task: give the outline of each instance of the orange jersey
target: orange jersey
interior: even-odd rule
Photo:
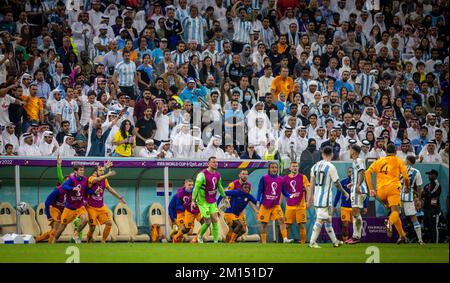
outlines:
[[[400,158],[396,156],[386,156],[375,161],[367,170],[371,173],[376,173],[376,185],[378,190],[381,190],[389,188],[397,188],[402,186],[401,181],[401,175],[405,181],[409,179],[406,166]]]
[[[271,87],[274,91],[275,98],[274,96],[275,103],[278,99],[278,94],[283,93],[285,94],[287,98],[289,98],[289,94],[293,91],[294,83],[293,79],[289,77],[288,77],[284,80],[279,76],[278,76],[272,81],[272,85]]]

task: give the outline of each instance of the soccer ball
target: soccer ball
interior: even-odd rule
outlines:
[[[16,207],[17,211],[18,211],[22,214],[26,212],[28,207],[27,203],[23,202],[21,202],[17,205],[17,209]]]

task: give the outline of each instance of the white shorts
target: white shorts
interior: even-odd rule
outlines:
[[[414,202],[403,202],[402,200],[402,205],[405,216],[415,216],[417,213]]]
[[[368,195],[364,194],[351,193],[350,197],[351,199],[351,204],[352,208],[358,208],[363,209],[364,207],[364,202],[367,196]]]
[[[331,220],[332,216],[332,207],[330,206],[328,207],[316,207],[316,219],[327,220]]]

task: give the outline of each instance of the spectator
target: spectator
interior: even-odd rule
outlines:
[[[145,147],[142,147],[139,152],[138,156],[140,157],[147,158],[157,158],[158,154],[158,153],[155,149],[155,145],[153,139],[147,139],[145,142]]]
[[[261,158],[257,153],[255,150],[255,146],[253,144],[249,143],[246,149],[240,156],[241,159],[261,159]]]
[[[436,149],[436,145],[435,141],[428,141],[426,146],[419,155],[419,161],[422,163],[441,163],[442,161],[441,156],[437,153]]]
[[[114,136],[113,143],[116,147],[114,153],[113,151],[112,156],[123,157],[128,157],[132,156],[132,150],[136,145],[136,139],[134,135],[134,128],[130,120],[124,120],[121,125],[119,130]]]

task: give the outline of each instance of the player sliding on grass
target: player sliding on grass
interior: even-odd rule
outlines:
[[[125,204],[124,198],[121,196],[111,187],[107,178],[116,175],[115,171],[111,170],[105,174],[105,170],[112,168],[112,161],[107,161],[104,166],[97,166],[92,174],[88,179],[88,187],[93,193],[91,194],[87,193],[86,208],[89,218],[89,230],[87,236],[87,242],[91,242],[92,240],[96,224],[101,225],[105,224],[101,242],[105,243],[111,230],[112,224],[112,217],[108,209],[104,203],[104,191],[107,190],[121,202]]]
[[[400,195],[402,186],[400,178],[403,176],[404,188],[403,192],[406,194],[409,193],[410,181],[407,171],[407,169],[402,160],[396,156],[396,149],[394,143],[387,144],[386,152],[387,156],[377,160],[369,167],[365,173],[365,177],[371,196],[377,196],[378,200],[391,209],[389,219],[385,221],[388,237],[392,238],[392,225],[394,225],[400,237],[397,243],[406,243],[407,241],[400,217]],[[376,175],[376,181],[377,191],[373,186],[371,178],[374,172]]]
[[[36,242],[48,240],[49,244],[52,240],[60,224],[61,219],[61,215],[63,211],[65,203],[65,191],[60,187],[62,183],[68,179],[68,176],[64,177],[63,175],[61,162],[61,160],[58,154],[57,159],[57,173],[58,183],[56,188],[50,193],[45,202],[45,212],[49,221],[49,225],[51,228],[51,230],[40,235],[36,238]]]
[[[87,180],[84,174],[84,166],[80,165],[74,165],[74,173],[63,183],[61,187],[65,192],[66,197],[65,206],[61,216],[61,224],[56,231],[55,235],[50,243],[54,243],[60,236],[68,224],[74,220],[77,215],[80,219],[80,224],[74,233],[73,239],[76,243],[80,243],[79,234],[84,228],[88,221],[88,214],[85,208],[84,203],[85,194],[87,189]]]
[[[280,229],[283,239],[283,243],[289,243],[293,242],[293,239],[288,239],[287,231],[283,213],[280,203],[281,192],[287,198],[293,198],[297,197],[301,194],[298,192],[291,195],[287,192],[283,182],[283,178],[278,175],[278,164],[272,161],[269,165],[269,171],[267,175],[262,176],[259,182],[257,199],[259,208],[258,219],[261,223],[261,241],[263,244],[267,243],[267,236],[266,231],[267,225],[270,220],[277,220],[279,224]]]
[[[422,178],[419,170],[412,167],[415,163],[416,157],[411,155],[406,157],[406,163],[408,175],[410,179],[410,185],[409,190],[405,190],[405,185],[403,185],[401,195],[402,206],[405,216],[409,217],[412,223],[418,239],[418,243],[421,245],[424,245],[422,238],[421,226],[418,220],[416,215],[417,213],[416,209],[415,204],[420,204],[421,194]]]
[[[229,207],[229,200],[225,198],[225,193],[222,184],[220,173],[217,172],[218,164],[216,157],[211,156],[208,160],[208,168],[199,173],[196,179],[194,189],[192,195],[192,201],[191,208],[193,209],[197,205],[205,222],[200,229],[198,237],[198,242],[203,244],[203,236],[212,222],[212,226],[214,243],[218,243],[218,236],[219,230],[218,223],[218,207],[216,201],[217,190],[221,196],[224,197],[227,207]]]
[[[186,179],[183,187],[178,189],[177,194],[174,196],[175,200],[170,200],[175,202],[175,216],[172,208],[172,214],[171,218],[176,220],[175,221],[171,220],[177,225],[177,229],[172,238],[174,243],[181,242],[183,239],[183,235],[190,233],[194,225],[196,218],[200,223],[201,219],[198,207],[196,205],[191,211],[191,200],[193,184],[193,179]]]
[[[344,243],[341,241],[337,240],[332,226],[332,187],[333,183],[338,189],[348,199],[349,195],[342,187],[339,181],[339,177],[335,166],[331,162],[333,155],[332,147],[326,146],[322,149],[322,160],[313,165],[311,169],[310,185],[308,194],[308,207],[314,202],[316,213],[316,218],[309,246],[312,248],[321,248],[316,242],[321,230],[323,224],[325,224],[325,229],[331,240],[334,247],[338,247]]]
[[[243,183],[240,189],[229,190],[225,191],[226,196],[230,197],[230,207],[225,210],[224,218],[227,224],[230,229],[231,234],[227,240],[226,238],[226,242],[235,243],[238,237],[242,235],[246,232],[246,228],[245,217],[242,222],[241,214],[242,216],[248,203],[253,203],[252,207],[256,215],[259,213],[256,207],[257,202],[255,198],[250,194],[250,187],[249,183]],[[217,202],[219,204],[222,198],[220,196]]]
[[[362,229],[362,222],[361,212],[364,208],[364,204],[369,192],[366,185],[364,171],[365,173],[365,168],[364,161],[361,159],[359,157],[361,151],[361,147],[355,144],[350,147],[350,157],[353,161],[352,165],[351,190],[351,202],[353,222],[353,233],[352,238],[346,241],[347,244],[354,244],[359,243],[361,239]]]
[[[299,233],[300,243],[304,244],[306,240],[306,224],[307,220],[306,211],[306,189],[309,185],[307,177],[299,172],[299,166],[296,161],[292,161],[290,167],[289,166],[290,173],[283,177],[284,183],[288,193],[291,194],[299,193],[299,196],[286,199],[286,213],[287,234],[289,235],[291,225],[295,222],[297,222],[299,227]]]

